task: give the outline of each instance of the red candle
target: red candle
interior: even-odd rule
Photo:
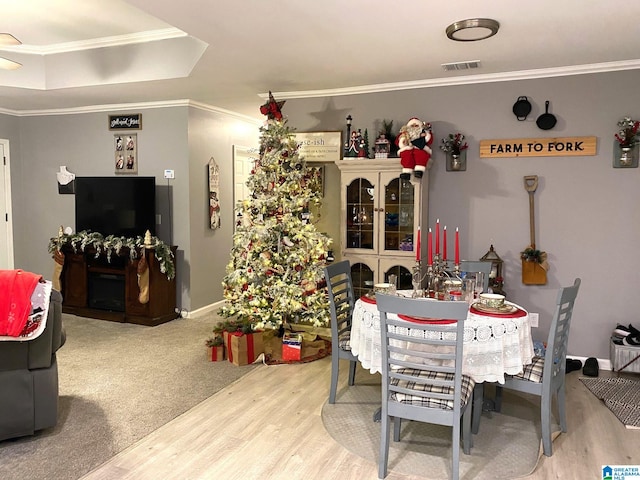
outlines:
[[[419,225],[418,227],[417,234],[416,253],[416,261],[420,261],[421,253],[421,230]]]
[[[455,237],[455,264],[458,265],[460,264],[459,249],[459,233],[458,228],[456,228]]]
[[[428,260],[428,265],[432,265],[433,263],[432,239],[432,233],[431,228],[429,228],[428,233],[428,250],[427,254]]]
[[[446,261],[447,259],[447,228],[448,227],[444,226],[443,231],[443,261]]]
[[[436,222],[435,241],[435,253],[436,255],[439,254],[439,249],[440,241],[439,243],[440,238],[439,233],[439,220],[438,218]]]

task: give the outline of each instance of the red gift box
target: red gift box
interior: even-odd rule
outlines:
[[[224,344],[226,348],[228,361],[239,366],[251,364],[257,359],[260,354],[264,353],[263,332],[257,332],[246,334],[239,332],[224,332]]]
[[[208,346],[207,349],[207,356],[212,362],[223,361],[225,358],[224,352],[224,348],[223,344],[218,346]]]
[[[293,333],[285,333],[283,337],[282,344],[282,359],[288,361],[297,361],[301,360],[302,335]]]

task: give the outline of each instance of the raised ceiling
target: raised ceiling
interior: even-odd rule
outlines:
[[[262,95],[270,89],[280,98],[356,93],[621,70],[640,70],[640,2],[613,0],[602,2],[578,0],[545,0],[523,3],[510,0],[452,0],[439,5],[432,2],[395,2],[371,0],[325,0],[321,2],[246,0],[227,1],[211,0],[0,0],[0,32],[8,32],[18,38],[23,45],[0,48],[0,56],[23,63],[21,70],[0,71],[0,111],[23,114],[64,109],[89,109],[96,106],[189,100],[257,118]],[[498,35],[479,42],[455,42],[446,38],[445,28],[455,21],[476,17],[496,19],[500,24]],[[466,70],[444,69],[442,64],[479,61],[479,68]]]

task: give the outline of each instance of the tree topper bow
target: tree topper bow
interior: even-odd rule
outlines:
[[[260,112],[265,115],[267,115],[268,120],[281,120],[282,116],[281,109],[285,102],[283,101],[277,102],[273,96],[271,91],[269,91],[269,100],[265,104],[260,107]]]

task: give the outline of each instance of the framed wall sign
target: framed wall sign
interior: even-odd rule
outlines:
[[[136,114],[129,114],[113,115],[109,115],[109,130],[138,130],[142,129],[142,116],[141,112]]]
[[[299,146],[298,154],[308,162],[333,162],[342,158],[342,131],[328,131],[326,132],[296,132],[294,135]]]
[[[115,173],[122,174],[134,174],[138,173],[137,138],[137,134],[118,134],[114,136],[114,151]]]

